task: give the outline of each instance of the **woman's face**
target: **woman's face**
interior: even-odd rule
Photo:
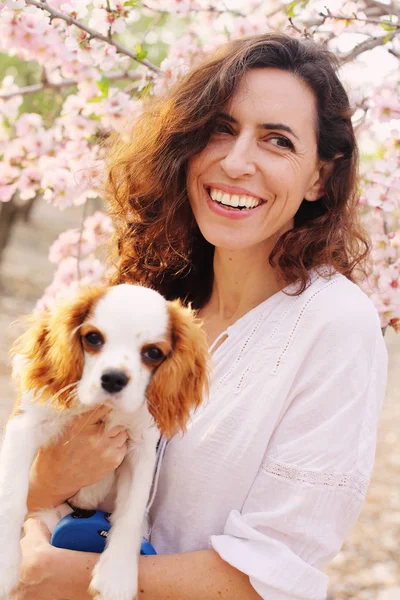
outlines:
[[[219,117],[214,131],[206,148],[190,160],[187,178],[187,186],[190,203],[198,225],[205,238],[216,247],[231,250],[240,250],[261,244],[271,251],[280,235],[293,226],[293,218],[303,200],[315,201],[320,195],[320,164],[317,154],[316,124],[317,120],[316,101],[313,92],[298,78],[292,74],[278,69],[264,68],[251,70],[244,75],[236,92]]]

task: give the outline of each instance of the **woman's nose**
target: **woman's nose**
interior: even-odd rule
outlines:
[[[228,176],[234,179],[246,176],[250,176],[254,174],[256,170],[256,166],[252,154],[251,144],[243,140],[237,139],[230,147],[227,153],[220,162],[222,168]]]

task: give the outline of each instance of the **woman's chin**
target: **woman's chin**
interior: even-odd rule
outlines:
[[[236,252],[245,251],[251,249],[255,244],[254,236],[249,237],[245,236],[238,236],[231,231],[231,232],[224,234],[213,232],[205,232],[201,231],[206,240],[217,249],[220,250],[232,252]]]

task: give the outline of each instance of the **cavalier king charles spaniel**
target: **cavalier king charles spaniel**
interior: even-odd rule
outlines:
[[[192,410],[196,409],[207,392],[208,381],[207,370],[208,355],[205,334],[190,309],[183,307],[178,301],[168,302],[156,291],[138,285],[123,284],[113,287],[91,288],[82,291],[72,300],[62,302],[52,311],[47,310],[30,318],[30,326],[14,345],[14,376],[19,389],[19,397],[5,431],[0,461],[0,599],[8,598],[17,582],[20,562],[20,531],[27,513],[27,498],[30,469],[39,448],[54,442],[73,418],[90,409],[104,404],[112,408],[105,418],[106,428],[123,425],[129,433],[127,454],[117,470],[97,483],[81,489],[71,500],[74,507],[95,509],[115,487],[116,497],[107,544],[92,574],[90,590],[98,600],[133,600],[137,595],[138,561],[147,502],[151,486],[156,456],[156,447],[160,434],[168,438],[180,431],[184,431]]]

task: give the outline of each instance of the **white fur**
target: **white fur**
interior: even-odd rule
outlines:
[[[121,285],[110,288],[98,302],[89,321],[105,335],[106,343],[99,354],[85,354],[84,370],[78,386],[78,404],[69,410],[57,411],[48,403],[32,403],[32,395],[28,392],[21,398],[20,413],[12,418],[7,425],[0,458],[0,600],[7,600],[17,582],[20,559],[20,533],[27,510],[26,505],[30,468],[39,448],[52,442],[60,436],[71,419],[97,405],[108,404],[114,408],[107,416],[106,427],[110,428],[119,423],[129,431],[129,446],[127,455],[117,471],[95,484],[81,489],[71,502],[75,505],[84,508],[97,508],[116,483],[116,503],[112,518],[113,525],[105,549],[93,573],[91,588],[99,600],[133,600],[137,592],[138,570],[138,556],[140,548],[143,522],[154,469],[156,444],[159,434],[146,403],[146,389],[151,377],[151,371],[142,364],[139,351],[144,344],[165,338],[169,322],[166,301],[157,293],[149,289],[130,285]],[[121,392],[112,395],[102,390],[100,378],[103,372],[110,368],[117,368],[125,371],[131,380]],[[52,527],[61,514],[55,510],[42,513],[42,518]],[[24,369],[23,361],[14,368]]]

